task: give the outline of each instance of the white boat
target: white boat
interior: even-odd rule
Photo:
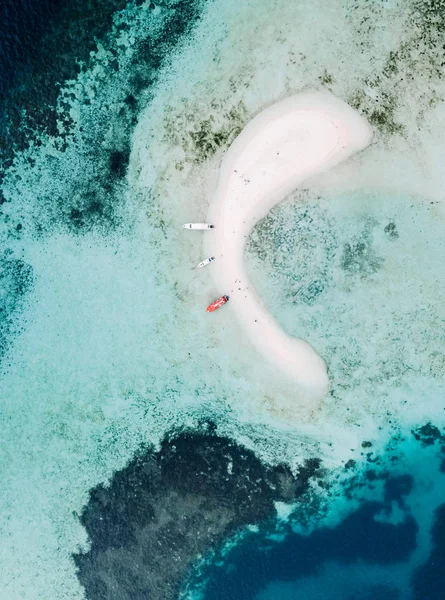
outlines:
[[[206,230],[213,229],[214,225],[207,223],[187,223],[183,225],[183,228],[187,229],[202,230]]]
[[[215,257],[213,256],[210,257],[200,262],[197,266],[197,268],[201,268],[209,264],[215,260]]]

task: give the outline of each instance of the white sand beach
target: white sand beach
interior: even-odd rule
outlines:
[[[329,383],[325,363],[308,341],[291,338],[279,325],[271,315],[249,281],[244,263],[244,247],[250,233],[258,221],[267,215],[270,210],[306,180],[333,167],[367,146],[373,135],[370,126],[357,112],[342,101],[327,93],[305,93],[284,100],[264,110],[249,123],[231,146],[221,165],[218,186],[209,208],[207,220],[215,225],[215,230],[204,237],[204,255],[217,257],[209,270],[214,280],[216,295],[230,295],[230,319],[234,314],[244,328],[253,345],[281,370],[297,380],[299,384],[317,395],[326,393]]]

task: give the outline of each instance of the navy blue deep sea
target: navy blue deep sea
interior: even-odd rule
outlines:
[[[0,5],[0,97],[4,103],[5,97],[14,85],[32,65],[34,58],[39,51],[41,38],[50,31],[54,10],[60,4],[59,0],[3,0]]]
[[[427,532],[422,532],[412,510],[412,501],[416,493],[416,475],[391,474],[390,468],[377,471],[373,468],[365,472],[363,480],[354,482],[354,490],[380,480],[383,486],[379,501],[362,501],[335,526],[321,526],[308,535],[295,532],[290,519],[286,526],[280,528],[278,536],[271,533],[275,525],[251,533],[205,564],[191,582],[191,587],[200,589],[205,600],[376,600],[398,600],[404,598],[415,600],[445,599],[445,503],[434,508],[426,503],[422,508],[423,512],[431,514],[433,524],[429,531],[429,551],[422,554],[417,541]],[[439,472],[440,497],[445,498],[445,484]],[[400,511],[397,519],[391,519],[394,509]],[[350,500],[351,487],[345,494]]]
[[[320,525],[304,533],[297,527],[300,513],[296,511],[284,522],[267,520],[225,549],[216,550],[204,564],[197,566],[184,588],[189,595],[199,594],[205,600],[445,600],[445,439],[432,425],[424,424],[433,435],[420,436],[417,445],[409,445],[411,456],[405,455],[401,445],[397,459],[382,456],[376,464],[368,464],[361,473],[352,466],[348,484],[343,484],[342,495],[332,498],[342,507],[343,515],[329,524],[320,519]],[[0,0],[0,178],[10,164],[14,153],[26,147],[26,139],[13,131],[19,115],[26,111],[30,127],[38,131],[53,131],[52,109],[57,97],[56,80],[66,79],[76,73],[75,63],[89,52],[95,40],[106,34],[113,12],[125,6],[125,0],[95,1],[72,0],[67,8],[68,0]],[[425,488],[427,479],[436,485],[433,503]],[[428,477],[418,470],[423,458],[428,467]],[[87,598],[107,600],[107,596],[98,593]],[[15,600],[4,593],[0,589],[0,599]],[[53,52],[54,44],[59,44],[60,54]],[[66,40],[62,35],[63,30],[70,31]],[[31,93],[37,83],[38,94]]]

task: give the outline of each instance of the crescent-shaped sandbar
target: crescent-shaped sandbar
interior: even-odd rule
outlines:
[[[325,393],[329,384],[325,363],[308,342],[293,338],[285,333],[266,308],[248,278],[244,262],[244,248],[249,235],[258,221],[307,179],[331,168],[367,146],[372,139],[372,131],[366,120],[356,111],[331,94],[317,92],[301,94],[284,100],[262,111],[248,124],[230,147],[221,165],[217,189],[210,205],[207,220],[215,225],[215,229],[204,237],[204,255],[217,257],[210,270],[218,293],[229,295],[231,308],[256,348],[282,371],[293,377],[304,387],[321,394]]]

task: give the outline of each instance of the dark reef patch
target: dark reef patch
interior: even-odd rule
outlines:
[[[368,277],[374,274],[380,269],[384,262],[383,258],[378,256],[373,245],[372,231],[376,224],[369,218],[369,222],[365,223],[365,227],[361,235],[343,245],[343,249],[340,262],[340,265],[342,269],[352,275],[358,275],[361,277]]]
[[[308,460],[295,477],[286,465],[271,467],[263,465],[253,453],[228,438],[211,433],[185,431],[171,435],[164,440],[159,451],[149,448],[113,477],[108,487],[100,485],[91,491],[90,499],[81,516],[81,521],[89,535],[92,544],[88,553],[74,555],[79,578],[89,600],[165,600],[177,598],[180,589],[194,562],[244,526],[263,522],[275,516],[274,501],[293,501],[306,491],[310,477],[318,474],[319,460]]]
[[[109,158],[109,170],[111,175],[120,178],[124,177],[126,173],[129,161],[129,148],[123,151],[116,150],[111,152]]]
[[[322,293],[325,289],[327,284],[326,280],[316,279],[305,286],[301,286],[293,296],[293,302],[300,302],[305,304],[311,306],[316,303]]]
[[[372,247],[365,241],[360,241],[356,243],[346,243],[343,248],[343,252],[341,262],[341,268],[351,274],[359,274],[362,276],[368,276],[373,274],[380,268],[382,260],[372,254]]]
[[[414,600],[443,600],[445,597],[445,504],[442,504],[435,512],[436,519],[431,532],[433,548],[428,558],[423,565],[417,568],[414,572],[411,582]]]
[[[33,285],[33,274],[31,266],[25,263],[22,259],[15,257],[11,250],[5,250],[0,258],[0,288],[1,292],[0,297],[0,359],[2,358],[8,346],[8,341],[14,329],[14,315],[19,308],[25,295]]]
[[[95,199],[94,194],[89,196],[89,203],[83,205],[82,209],[73,207],[70,213],[70,229],[75,232],[86,226],[90,229],[97,222],[104,218],[104,210],[108,209],[99,200]],[[110,221],[113,215],[105,215]]]
[[[399,234],[395,223],[391,221],[384,227],[384,231],[388,238],[392,240],[395,240],[399,238]]]
[[[445,435],[442,435],[439,429],[435,425],[428,423],[412,431],[412,433],[416,440],[420,442],[422,446],[430,446],[438,442],[443,444],[445,441]]]

